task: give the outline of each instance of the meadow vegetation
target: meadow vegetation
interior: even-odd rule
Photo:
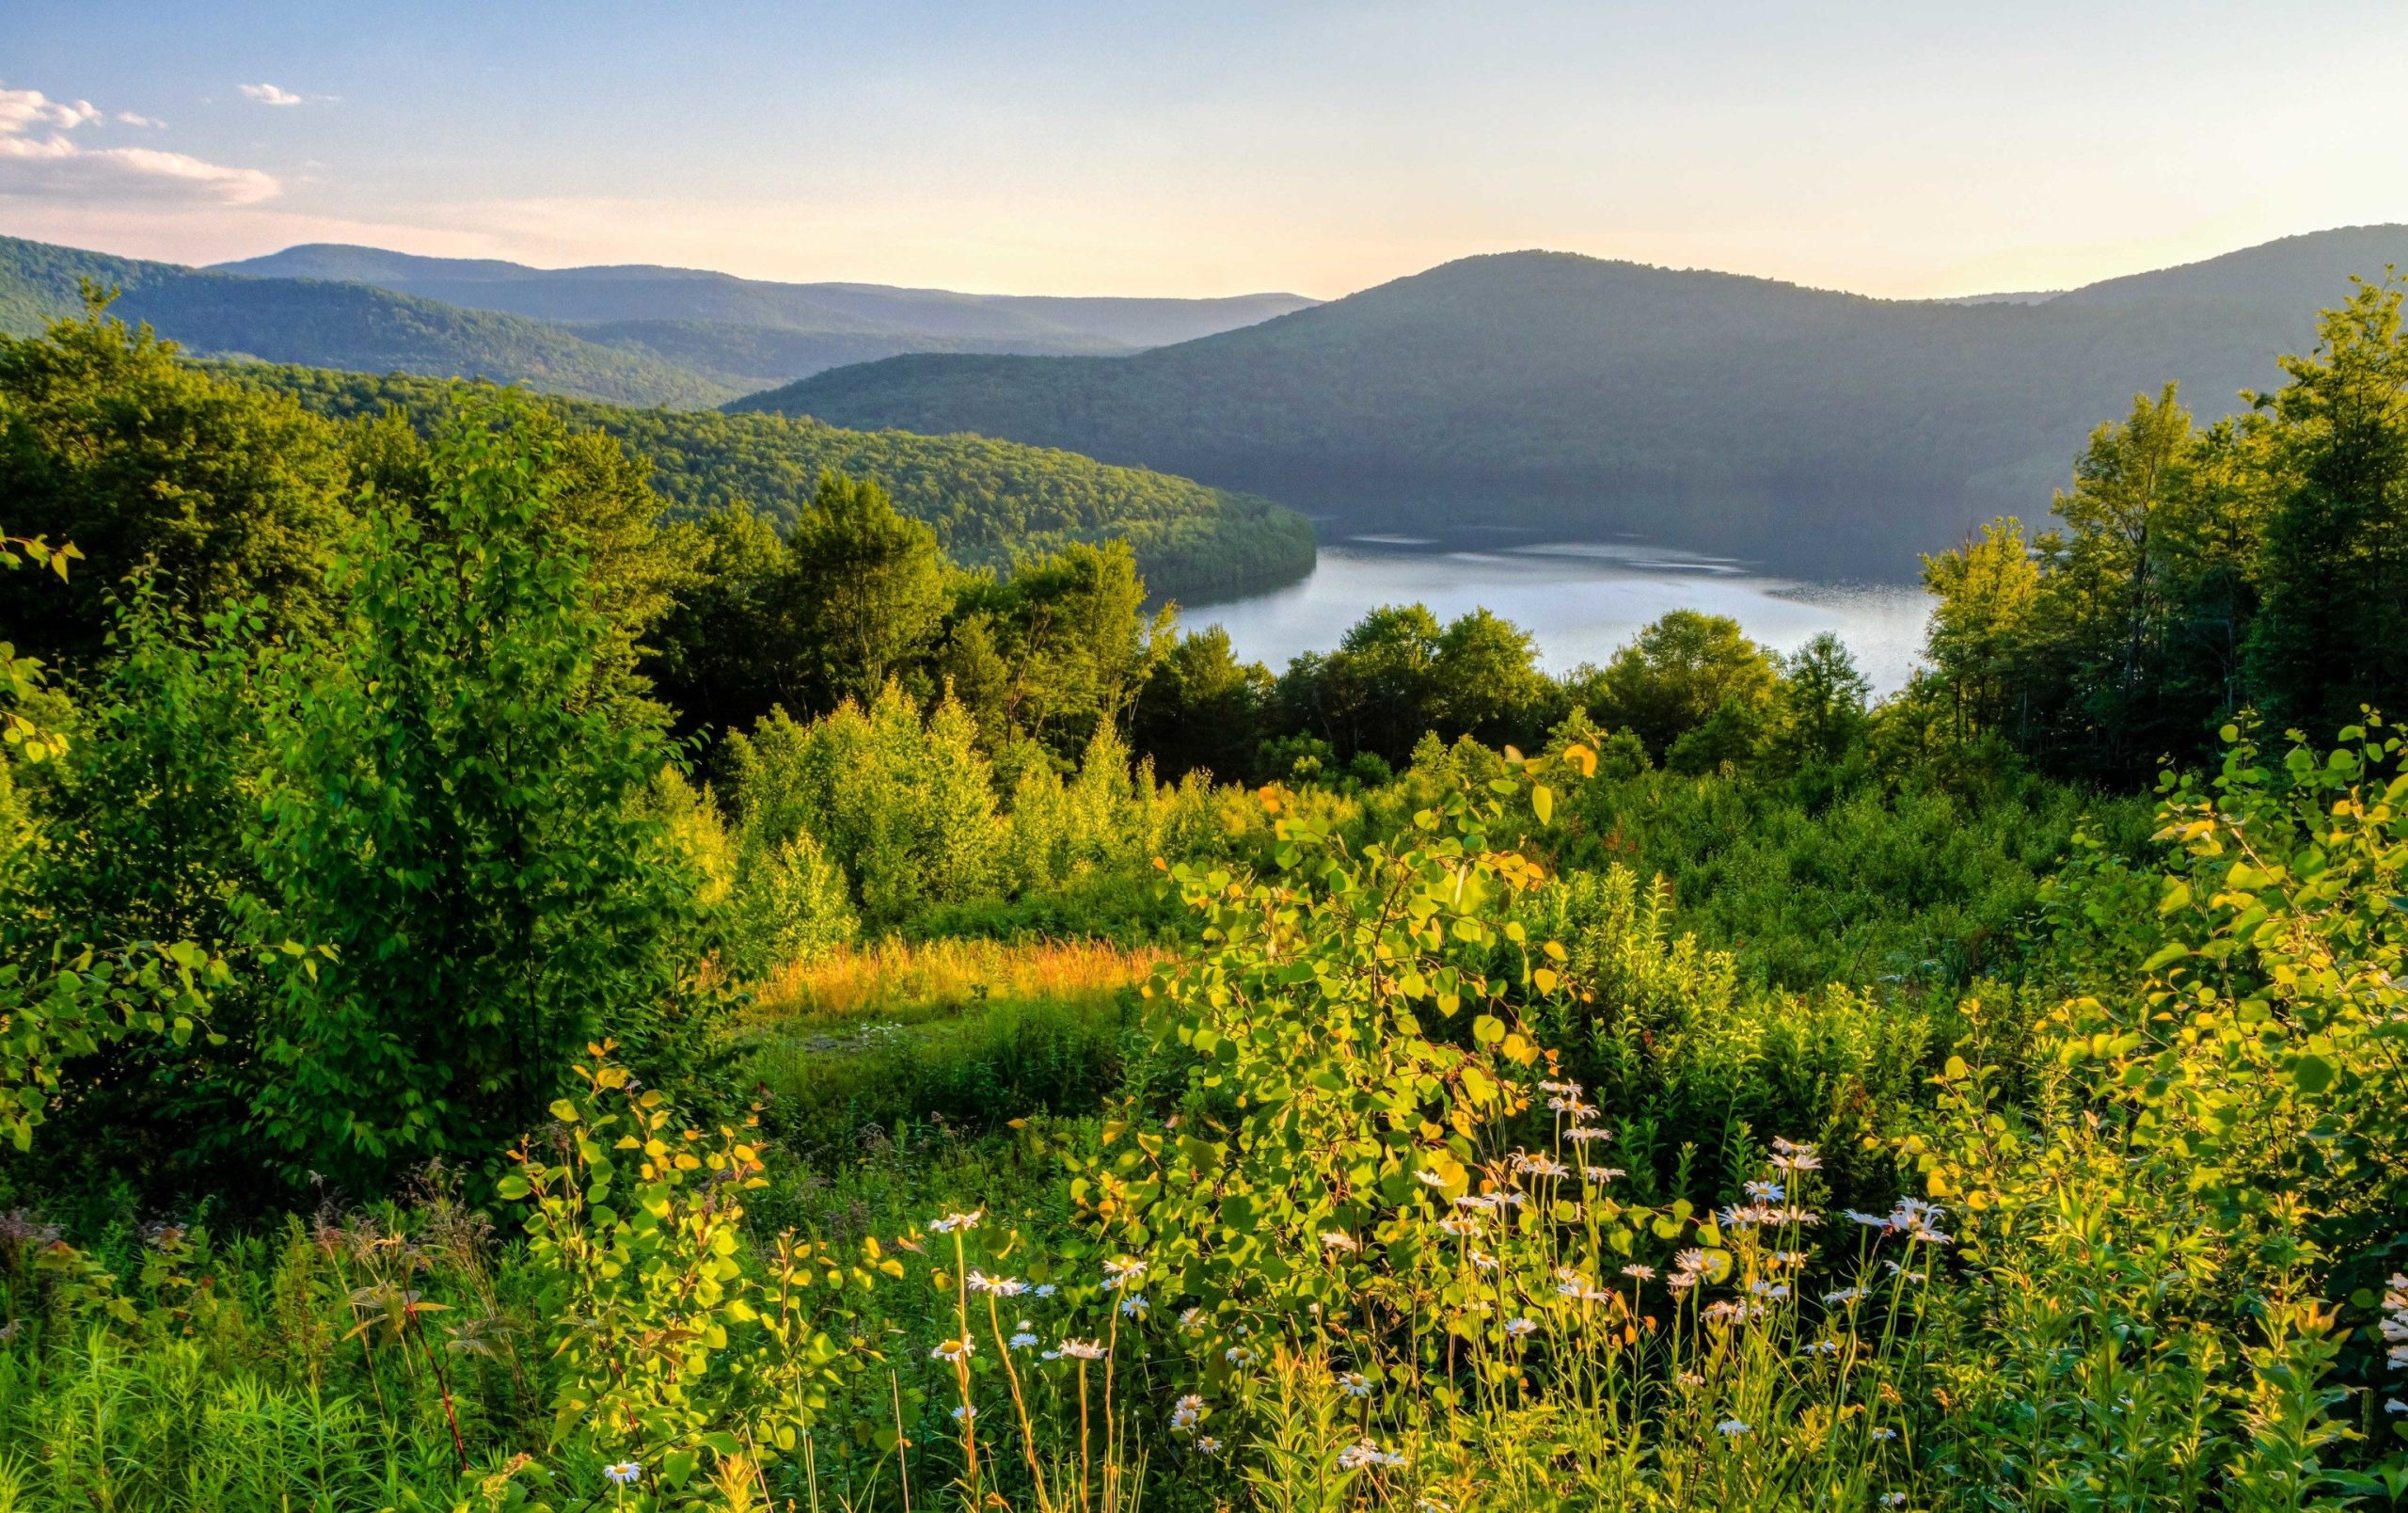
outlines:
[[[425,412],[331,421],[168,353],[96,311],[0,349],[8,645],[0,668],[0,1509],[1326,1509],[2343,1507],[2397,1505],[2408,1481],[2408,741],[2372,707],[2279,730],[2255,709],[2333,712],[2334,663],[2303,685],[2270,650],[2146,780],[2026,709],[1945,563],[1929,674],[1877,703],[1835,641],[1776,657],[1710,616],[1669,614],[1605,666],[1550,677],[1510,623],[1392,606],[1275,675],[1155,611],[1126,548],[1079,545],[1004,572],[964,570],[872,483],[832,471],[794,528],[662,526],[640,460],[547,406],[465,387]],[[2408,498],[2408,363],[2394,361],[2390,451],[2291,396],[2271,404],[2260,519],[2258,581],[2277,585],[2290,522]],[[2093,511],[2072,504],[2039,581],[2104,554]]]

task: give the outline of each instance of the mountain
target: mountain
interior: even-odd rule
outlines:
[[[1314,563],[1314,534],[1304,518],[1274,503],[1169,476],[1004,440],[865,433],[773,416],[730,416],[705,409],[733,393],[683,365],[705,356],[741,367],[797,333],[737,324],[621,322],[627,348],[600,345],[540,319],[454,306],[342,279],[241,277],[0,237],[0,334],[37,334],[45,321],[81,311],[83,279],[122,291],[111,311],[144,322],[239,380],[289,390],[325,414],[356,417],[395,404],[423,418],[439,406],[454,376],[519,383],[543,393],[577,425],[608,431],[654,461],[656,486],[684,514],[717,509],[741,498],[789,523],[825,468],[880,479],[903,508],[931,521],[958,561],[1006,567],[1018,556],[1080,541],[1128,539],[1157,595],[1191,598],[1260,591],[1302,577]],[[376,270],[334,259],[314,267],[331,275]],[[699,327],[716,345],[680,346]]]
[[[697,406],[716,404],[737,390],[648,355],[595,344],[562,328],[521,317],[463,309],[363,285],[310,279],[255,279],[0,236],[0,331],[22,335],[39,332],[43,321],[80,311],[82,279],[123,291],[112,311],[128,321],[144,321],[197,356],[229,356],[364,371],[406,371],[443,376],[483,377],[552,392],[621,403]]]
[[[567,324],[588,341],[657,358],[667,357],[708,376],[761,387],[839,365],[909,352],[1124,353],[1194,339],[1288,313],[1313,302],[1285,293],[1198,299],[989,295],[852,283],[780,283],[702,270],[640,265],[543,269],[503,261],[434,258],[353,246],[318,244],[215,266],[214,272],[250,277],[319,279],[365,284],[464,307]]]
[[[775,416],[633,408],[554,396],[547,401],[576,428],[604,430],[653,462],[652,481],[679,515],[693,516],[744,500],[789,525],[826,468],[879,480],[903,510],[932,522],[948,552],[969,565],[1008,566],[1017,557],[1077,542],[1127,539],[1154,595],[1191,600],[1261,591],[1303,577],[1315,562],[1313,530],[1302,517],[1279,506],[1174,477],[1101,463],[1068,453],[975,437],[929,438],[895,432],[866,433]],[[340,419],[377,414],[395,405],[424,422],[442,406],[451,387],[443,381],[397,374],[382,376],[248,362],[224,370],[240,381],[293,392],[306,406]]]
[[[2099,281],[2058,295],[2052,303],[2066,306],[2124,305],[2177,299],[2229,300],[2253,304],[2293,305],[2305,296],[2330,306],[2345,295],[2353,276],[2380,281],[2389,265],[2408,265],[2408,226],[2382,225],[2347,228],[2288,237],[2188,264]]]
[[[1123,358],[911,356],[839,369],[736,402],[731,410],[811,415],[836,424],[1003,437],[1171,471],[1327,513],[1352,528],[1513,523],[1565,535],[1623,532],[1759,559],[1789,571],[1897,577],[1995,511],[2040,517],[2089,429],[2172,378],[2202,418],[2234,412],[2240,390],[2280,383],[2275,355],[2313,344],[2317,311],[2348,295],[2345,270],[2379,277],[2385,263],[2408,263],[2408,227],[2387,225],[2296,237],[2199,263],[2094,285],[2035,303],[1881,300],[1758,279],[1535,251],[1471,258],[1245,328]]]

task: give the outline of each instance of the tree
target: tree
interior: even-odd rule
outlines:
[[[2290,383],[2258,403],[2267,414],[2277,496],[2258,572],[2264,606],[2248,637],[2247,661],[2252,690],[2268,709],[2295,724],[2321,730],[2355,722],[2361,705],[2382,705],[2408,682],[2408,341],[2400,323],[2402,288],[2389,281],[2360,283],[2350,301],[2324,315],[2316,354],[2282,359]]]
[[[1831,761],[1842,756],[1861,739],[1867,724],[1871,687],[1844,643],[1834,632],[1823,631],[1809,640],[1799,650],[1782,661],[1782,704],[1785,719],[1780,741],[1794,761]]]
[[[882,486],[829,470],[786,541],[786,568],[778,588],[778,611],[791,625],[796,654],[825,709],[845,698],[871,700],[891,677],[930,648],[950,601],[947,564],[929,525],[898,513]]]
[[[2072,642],[2078,681],[2090,692],[2086,736],[2101,744],[2111,764],[2132,736],[2154,689],[2168,615],[2163,561],[2168,547],[2159,526],[2187,488],[2187,470],[2194,444],[2191,418],[2178,403],[2177,386],[2169,382],[2156,400],[2136,394],[2127,422],[2097,427],[2076,466],[2073,489],[2057,494],[2052,510],[2069,529],[2049,567],[2041,620],[2056,637]]]
[[[0,497],[25,529],[74,540],[88,564],[63,591],[0,578],[0,614],[23,651],[81,662],[96,655],[109,618],[103,597],[138,565],[155,561],[178,607],[198,615],[238,595],[258,597],[269,634],[315,626],[325,618],[321,588],[331,545],[345,525],[348,472],[336,429],[287,398],[246,388],[180,362],[175,345],[106,315],[107,299],[87,288],[83,316],[51,323],[45,337],[26,340],[0,337]]]
[[[73,737],[39,792],[41,830],[77,843],[35,847],[28,855],[20,931],[0,931],[62,954],[110,953],[127,942],[188,940],[221,947],[238,934],[236,900],[257,885],[246,847],[257,802],[251,781],[263,759],[257,667],[265,629],[257,613],[236,605],[197,623],[165,594],[154,573],[139,569],[126,583],[104,661],[78,693]],[[145,1035],[94,1046],[75,1063],[71,1087],[52,1110],[60,1134],[48,1157],[142,1173],[145,1183],[182,1183],[242,1147],[248,1082],[239,1070],[254,1056],[259,978],[246,972],[212,995],[208,1036],[185,1041]]]
[[[891,683],[866,709],[850,701],[805,725],[779,710],[729,741],[739,849],[771,851],[808,836],[843,867],[864,925],[890,930],[929,904],[961,902],[986,896],[997,885],[1000,841],[991,766],[977,749],[974,726],[958,703],[947,697],[927,711],[902,688]]]
[[[1338,648],[1325,656],[1296,657],[1276,685],[1284,730],[1313,734],[1327,742],[1340,761],[1370,750],[1393,765],[1404,761],[1420,735],[1434,727],[1434,671],[1442,628],[1425,605],[1384,605],[1369,612],[1348,630]]]
[[[686,730],[735,731],[748,727],[782,701],[805,709],[810,687],[790,623],[780,613],[787,560],[785,548],[769,518],[739,501],[680,530],[677,540],[691,553],[689,572],[657,635],[645,668]]]
[[[1271,693],[1272,677],[1259,663],[1240,663],[1225,629],[1217,625],[1180,637],[1154,668],[1135,707],[1132,745],[1153,757],[1158,771],[1169,781],[1201,770],[1225,782],[1243,782],[1251,775],[1261,737],[1263,710]]]
[[[53,907],[44,880],[98,860],[78,835],[49,836],[26,799],[21,772],[52,770],[71,745],[55,722],[71,717],[72,709],[50,695],[42,663],[0,641],[0,1136],[24,1151],[63,1091],[71,1064],[138,1037],[185,1045],[209,1005],[207,992],[230,979],[225,963],[192,941],[96,939],[88,920]],[[0,574],[34,568],[69,580],[69,564],[82,554],[73,545],[0,532]]]
[[[1706,724],[1727,703],[1733,708],[1722,723],[1727,729],[1735,722],[1760,722],[1771,710],[1777,689],[1777,671],[1771,659],[1743,633],[1735,619],[1676,609],[1643,629],[1633,643],[1618,650],[1605,670],[1603,701],[1592,713],[1609,728],[1631,730],[1645,743],[1650,754],[1662,759],[1682,736]]]
[[[1173,613],[1166,606],[1149,617],[1144,612],[1147,591],[1129,547],[1117,541],[1100,547],[1081,544],[1020,563],[1007,579],[981,573],[964,580],[955,608],[955,634],[942,663],[954,677],[954,693],[964,701],[994,750],[1022,739],[1039,742],[1052,760],[1066,768],[1077,760],[1100,727],[1123,725],[1156,662],[1169,648]]]
[[[272,652],[263,667],[266,751],[251,846],[261,883],[246,923],[255,942],[300,941],[322,950],[292,958],[261,1016],[251,1099],[258,1131],[293,1174],[314,1170],[368,1190],[403,1167],[439,1154],[482,1158],[538,1118],[586,1043],[613,1035],[656,1081],[691,1064],[705,1024],[689,981],[699,881],[675,860],[658,820],[635,802],[663,762],[659,737],[615,707],[626,696],[608,676],[612,629],[595,605],[580,540],[560,520],[561,438],[511,400],[467,404],[432,444],[425,497],[407,509],[376,504],[340,554],[333,581],[348,611],[325,645]]]
[[[2018,673],[2039,592],[2040,571],[2019,520],[2005,517],[1987,524],[1980,536],[1953,550],[1925,558],[1924,583],[1937,600],[1926,635],[1926,654],[1949,693],[1957,741],[2002,726],[2029,709],[2029,693]],[[2026,726],[2019,720],[2013,732],[2020,735]]]
[[[558,482],[541,526],[573,543],[586,559],[585,586],[610,631],[606,655],[611,678],[640,691],[649,685],[636,671],[647,639],[672,610],[680,592],[694,586],[701,546],[695,525],[664,526],[659,522],[667,502],[650,487],[651,460],[628,454],[615,438],[598,431],[572,429],[553,408],[530,406],[521,423],[550,441]],[[354,475],[389,507],[418,508],[432,486],[431,454],[425,438],[398,407],[388,407],[379,415],[356,422],[344,440]],[[467,390],[465,385],[450,390],[455,406]]]
[[[1439,638],[1432,669],[1439,725],[1446,737],[1468,735],[1487,744],[1534,746],[1562,713],[1560,693],[1537,666],[1535,640],[1529,633],[1481,607],[1450,621]]]

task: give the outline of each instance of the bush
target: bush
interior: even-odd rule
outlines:
[[[259,1134],[292,1178],[315,1171],[371,1192],[431,1155],[478,1161],[550,1101],[576,1049],[610,1032],[649,1077],[674,1078],[700,1066],[710,1021],[689,976],[702,944],[695,900],[701,885],[637,801],[663,761],[662,741],[597,675],[610,629],[589,601],[576,544],[546,533],[554,439],[501,405],[467,407],[435,443],[423,512],[372,511],[334,580],[349,613],[327,645],[270,650],[261,660],[264,772],[250,847],[261,891],[244,928],[280,965],[262,1010],[249,1093]]]

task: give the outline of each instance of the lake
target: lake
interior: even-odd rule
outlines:
[[[1674,608],[1732,616],[1762,645],[1787,653],[1824,629],[1838,632],[1878,694],[1901,688],[1918,661],[1931,599],[1920,587],[1894,583],[1818,581],[1775,576],[1739,560],[1687,552],[1629,539],[1590,542],[1517,539],[1501,532],[1444,540],[1406,535],[1351,535],[1323,544],[1315,572],[1296,584],[1255,597],[1183,609],[1181,621],[1192,629],[1216,623],[1227,629],[1240,659],[1267,662],[1275,672],[1300,652],[1331,650],[1367,610],[1385,604],[1423,602],[1443,621],[1481,606],[1534,634],[1544,666],[1560,674],[1586,661],[1602,664],[1644,625]]]

